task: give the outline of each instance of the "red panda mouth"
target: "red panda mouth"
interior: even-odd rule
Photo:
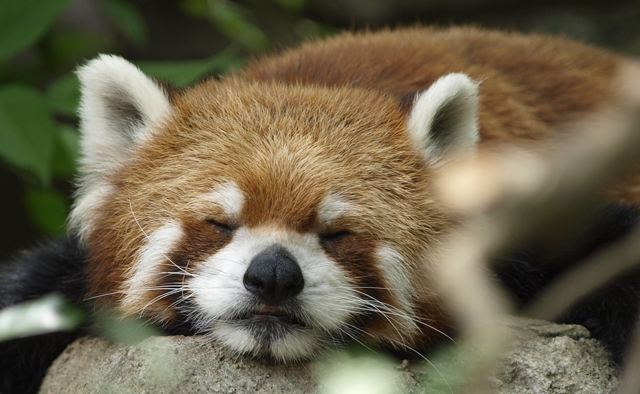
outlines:
[[[307,325],[301,320],[294,315],[288,312],[282,307],[266,305],[263,305],[256,308],[251,312],[250,312],[241,319],[246,321],[251,324],[258,324],[262,323],[269,324],[283,324],[289,326],[307,327]]]
[[[289,316],[282,308],[274,306],[265,305],[256,309],[252,314],[255,316],[272,316],[278,318],[285,318]]]

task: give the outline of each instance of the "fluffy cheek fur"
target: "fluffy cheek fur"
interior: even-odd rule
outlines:
[[[186,310],[190,297],[185,293],[189,279],[193,277],[190,265],[216,252],[230,242],[230,236],[217,231],[206,222],[193,220],[175,221],[171,220],[156,230],[144,235],[144,243],[136,255],[135,262],[122,273],[121,294],[118,308],[125,315],[136,315],[145,316],[158,323],[172,323]]]
[[[141,249],[137,263],[124,273],[127,278],[123,284],[123,295],[120,306],[123,311],[134,311],[138,314],[145,314],[147,307],[152,306],[162,299],[162,287],[158,284],[169,271],[164,269],[166,263],[170,263],[169,255],[183,237],[184,233],[181,225],[176,222],[169,222],[147,237],[146,244]]]

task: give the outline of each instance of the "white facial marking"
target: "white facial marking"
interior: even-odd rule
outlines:
[[[285,336],[270,343],[268,353],[277,358],[288,359],[304,358],[316,351],[319,337],[326,333],[336,333],[361,306],[360,300],[353,291],[347,276],[337,264],[329,259],[323,251],[316,234],[304,234],[268,228],[238,228],[231,242],[205,261],[194,265],[198,267],[194,278],[190,280],[188,285],[203,330],[212,330],[212,335],[238,352],[264,352],[249,330],[237,324],[224,322],[250,311],[252,294],[244,287],[243,277],[253,258],[268,247],[277,244],[285,248],[299,265],[304,278],[305,286],[297,298],[299,305],[312,329],[295,329]]]
[[[204,200],[213,202],[221,206],[227,216],[232,217],[237,217],[239,216],[244,203],[244,195],[242,192],[234,182],[227,182],[214,186],[213,190],[203,197]]]
[[[396,297],[402,311],[409,316],[413,316],[413,304],[411,300],[412,289],[411,284],[402,256],[394,249],[386,244],[377,249],[377,255],[379,263],[385,274],[385,278],[391,291]],[[409,327],[404,328],[417,328],[413,322],[403,322],[405,326],[409,323]]]
[[[320,221],[326,224],[329,224],[348,211],[350,207],[350,203],[340,195],[336,193],[330,192],[321,203],[318,210],[318,217]]]
[[[122,303],[125,310],[132,310],[138,307],[143,301],[145,305],[148,301],[144,296],[152,288],[157,285],[157,281],[163,274],[163,270],[169,260],[167,257],[176,246],[184,234],[182,227],[178,222],[171,222],[159,228],[148,236],[146,245],[141,250],[138,259],[132,267],[128,270],[127,275],[130,278],[124,283],[125,289],[125,293]]]
[[[269,349],[269,354],[275,358],[284,361],[290,360],[293,356],[296,358],[307,358],[312,356],[316,353],[319,343],[315,335],[311,335],[307,332],[298,332],[294,331],[280,340],[273,343]],[[217,324],[214,328],[214,336],[222,343],[229,348],[234,350],[239,353],[246,354],[256,353],[256,349],[260,349],[261,345],[248,330],[239,328],[228,324]]]

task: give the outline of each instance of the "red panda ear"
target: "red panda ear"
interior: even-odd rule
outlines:
[[[136,143],[145,138],[150,130],[150,126],[158,121],[171,111],[170,103],[162,88],[153,80],[140,71],[137,67],[120,57],[107,55],[101,55],[78,69],[77,74],[81,83],[80,127],[82,136],[82,169],[86,171],[108,171],[116,167],[125,159],[127,154]]]
[[[126,160],[137,143],[149,137],[154,125],[160,122],[171,113],[172,107],[163,89],[134,65],[119,57],[106,55],[101,55],[78,69],[77,74],[81,83],[81,104],[79,109],[81,138],[81,150],[80,179],[78,192],[70,218],[70,226],[76,230],[84,237],[93,227],[94,211],[104,203],[103,199],[111,192],[113,186],[108,181],[108,176]]]
[[[410,136],[415,146],[424,152],[427,159],[438,162],[447,151],[474,148],[477,144],[479,138],[477,121],[479,84],[464,74],[452,73],[440,78],[428,89],[418,94],[415,101],[407,122]]]

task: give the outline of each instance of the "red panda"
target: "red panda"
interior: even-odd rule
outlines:
[[[624,69],[640,70],[626,58],[562,38],[461,28],[436,29],[417,28],[392,31],[348,33],[253,61],[247,67],[219,79],[211,78],[183,90],[168,89],[120,57],[102,55],[77,70],[82,86],[81,120],[82,148],[79,187],[70,220],[74,235],[71,250],[82,249],[83,256],[74,260],[87,278],[80,299],[125,316],[140,316],[166,329],[188,326],[188,332],[208,335],[235,352],[287,361],[309,359],[326,349],[353,340],[401,351],[420,350],[449,338],[454,331],[449,314],[433,289],[432,268],[438,244],[457,219],[435,198],[431,184],[435,168],[442,167],[449,152],[471,152],[484,144],[542,142],[560,125],[615,101],[616,76]],[[612,201],[634,204],[640,201],[633,188],[621,188],[611,195]]]

